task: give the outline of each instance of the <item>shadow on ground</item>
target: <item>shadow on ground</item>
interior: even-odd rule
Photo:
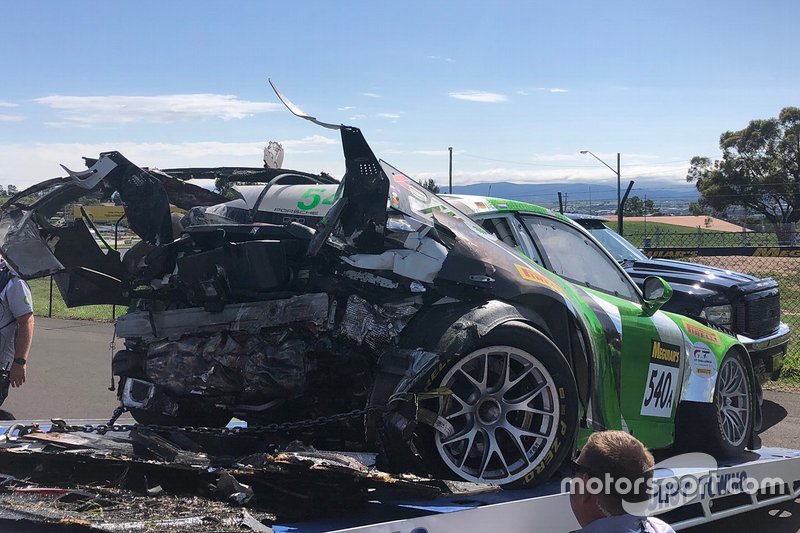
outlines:
[[[765,431],[774,426],[786,418],[787,414],[787,410],[779,404],[773,401],[764,399],[762,406],[762,411],[763,419],[761,431]]]

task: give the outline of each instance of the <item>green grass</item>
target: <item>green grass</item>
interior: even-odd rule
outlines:
[[[781,278],[773,276],[779,282],[781,289],[782,320],[789,326],[793,333],[789,345],[779,381],[793,388],[800,388],[800,337],[800,290],[797,278]]]
[[[36,316],[50,316],[59,318],[92,320],[108,322],[112,321],[112,305],[96,305],[68,308],[62,298],[57,286],[54,281],[52,288],[52,311],[50,311],[49,299],[50,293],[50,277],[28,281],[33,296],[34,312]],[[125,312],[125,308],[117,306],[117,316]]]
[[[625,221],[624,226],[625,234],[654,234],[658,232],[674,234],[690,234],[694,235],[698,233],[697,227],[690,227],[659,222],[629,221]],[[725,233],[718,230],[709,229],[702,227],[701,230],[704,233]],[[617,226],[616,221],[607,221],[606,224],[616,231]]]
[[[749,273],[762,277],[771,277],[779,283],[781,294],[781,320],[789,326],[792,332],[792,336],[788,345],[786,358],[778,381],[766,383],[766,388],[777,390],[800,390],[800,282],[794,273],[776,272],[765,269],[762,271]]]
[[[649,238],[652,247],[729,247],[752,246],[774,246],[778,245],[776,235],[772,232],[750,232],[744,235],[737,232],[727,232],[705,228],[687,227],[663,223],[643,222],[626,222],[624,226],[625,237],[637,247],[644,247],[644,238]],[[607,225],[616,231],[616,225],[615,221],[608,221]]]

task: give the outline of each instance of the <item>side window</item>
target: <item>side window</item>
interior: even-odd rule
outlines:
[[[550,264],[550,270],[563,277],[580,285],[599,290],[633,301],[639,301],[638,293],[632,283],[627,279],[619,265],[614,261],[591,239],[576,229],[562,222],[542,217],[530,216],[522,216],[525,225],[540,245]]]
[[[513,248],[517,248],[519,244],[514,236],[513,231],[506,217],[493,217],[482,220],[482,226],[489,232],[495,235],[504,243]]]
[[[520,235],[516,233],[512,227],[512,219],[504,215],[485,218],[479,222],[485,230],[493,234],[500,240],[520,253],[528,257],[538,264],[543,265],[541,258],[537,250],[532,245],[527,235],[523,235],[525,243],[521,243],[519,240]],[[515,218],[513,224],[518,225],[520,233],[524,231]]]

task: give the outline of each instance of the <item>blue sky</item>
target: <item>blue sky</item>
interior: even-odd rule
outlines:
[[[743,128],[750,119],[776,116],[782,107],[800,104],[800,59],[796,29],[800,4],[791,1],[625,2],[389,2],[373,1],[107,2],[72,1],[6,2],[0,20],[0,184],[23,186],[61,174],[59,162],[80,170],[83,156],[96,156],[100,150],[117,149],[141,166],[261,165],[261,150],[268,140],[281,141],[286,151],[284,167],[342,175],[343,165],[337,133],[295,118],[282,108],[266,82],[269,77],[297,105],[322,120],[360,127],[378,156],[416,177],[447,182],[447,146],[454,147],[454,182],[614,182],[615,175],[579,150],[589,149],[612,165],[621,151],[623,180],[636,179],[637,188],[683,186],[689,159],[695,155],[719,156],[718,137],[723,131]]]

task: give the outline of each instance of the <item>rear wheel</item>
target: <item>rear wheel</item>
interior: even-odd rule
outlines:
[[[521,325],[499,327],[484,338],[480,346],[463,356],[454,359],[429,380],[429,388],[444,388],[453,393],[434,400],[437,404],[432,410],[446,423],[424,435],[428,443],[422,447],[440,463],[443,472],[464,480],[517,486],[530,484],[545,480],[556,470],[571,449],[577,428],[577,393],[571,369],[558,348],[546,337],[532,328]]]

